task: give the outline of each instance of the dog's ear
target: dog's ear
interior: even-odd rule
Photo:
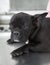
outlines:
[[[42,18],[46,16],[48,13],[46,11],[45,13],[39,14],[38,14],[31,16],[32,21],[36,20],[38,18],[42,17]]]
[[[38,21],[39,20],[37,20],[40,15],[41,14],[37,14],[33,16],[31,16],[32,24],[33,26],[37,26],[36,25]]]
[[[42,19],[45,18],[48,13],[46,11],[45,13],[39,14],[37,14],[33,16],[31,16],[32,22],[34,25],[36,23],[37,25],[38,19]]]
[[[31,38],[32,39],[35,37],[40,29],[41,25],[41,18],[44,18],[47,14],[48,13],[45,13],[41,14],[37,14],[31,17],[32,18],[32,22],[33,26],[32,24],[33,28],[35,28],[35,31],[33,31]]]
[[[41,14],[40,15],[39,17],[43,18],[47,18],[46,17],[48,13],[46,12]]]

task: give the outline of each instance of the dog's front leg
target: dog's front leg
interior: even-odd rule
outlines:
[[[12,52],[11,53],[12,57],[17,57],[26,53],[30,53],[29,52],[28,44],[25,44],[25,45],[17,49],[16,49]]]

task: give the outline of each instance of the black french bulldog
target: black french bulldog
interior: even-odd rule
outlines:
[[[25,13],[22,13],[22,12],[19,13],[14,15],[13,17],[12,17],[9,25],[10,25],[10,30],[11,30],[11,39],[8,40],[8,42],[9,44],[13,44],[14,42],[19,43],[20,41],[21,43],[25,43],[25,45],[15,50],[11,54],[12,54],[12,56],[19,56],[19,55],[22,55],[23,53],[27,53],[28,51],[33,51],[33,52],[45,52],[46,50],[48,51],[50,47],[50,20],[45,17],[47,15],[47,12],[42,14],[36,14],[37,15],[31,16],[31,15]],[[27,51],[27,50],[29,50]]]

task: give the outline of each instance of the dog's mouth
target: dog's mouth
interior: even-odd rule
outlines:
[[[21,42],[18,40],[14,40],[14,42]]]
[[[25,41],[27,42],[22,42],[19,40],[14,40],[14,42],[20,43],[24,43],[28,44],[29,42],[29,40]]]

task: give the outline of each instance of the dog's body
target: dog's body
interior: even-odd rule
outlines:
[[[34,50],[33,48],[31,49],[35,51],[46,52],[50,52],[50,18],[45,18],[47,17],[43,18],[40,20],[38,21],[41,21],[41,27],[39,32],[36,37],[37,40],[40,40],[40,44],[34,47]]]
[[[44,50],[44,52],[49,50],[50,46],[50,19],[45,18],[45,17],[47,14],[48,13],[38,14],[34,16],[29,15],[25,13],[17,13],[19,14],[15,14],[12,18],[10,22],[11,38],[8,42],[10,43],[11,41],[11,43],[15,42],[19,42],[17,43],[21,42],[24,43],[22,42],[26,43],[24,42],[29,41],[27,45],[26,44],[22,47],[20,47],[20,48],[15,50],[11,53],[13,56],[17,56],[22,54],[26,52],[26,48],[27,49],[31,51],[37,51],[35,52],[39,51],[37,52],[43,52]]]

